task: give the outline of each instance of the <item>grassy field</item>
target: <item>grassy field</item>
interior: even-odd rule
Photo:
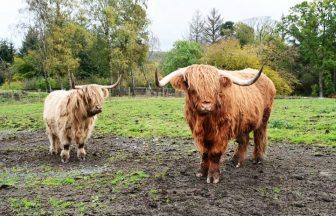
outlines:
[[[104,106],[103,113],[99,117],[96,128],[96,134],[110,134],[128,137],[149,137],[153,136],[168,137],[183,137],[191,135],[183,114],[183,108],[184,102],[183,98],[111,98]],[[332,99],[278,99],[275,103],[274,111],[271,118],[269,128],[269,136],[271,141],[280,141],[294,143],[319,144],[336,146],[336,100]],[[27,103],[13,102],[13,103],[0,103],[0,132],[11,132],[27,130],[33,131],[45,128],[42,121],[42,112],[43,106],[42,102]]]

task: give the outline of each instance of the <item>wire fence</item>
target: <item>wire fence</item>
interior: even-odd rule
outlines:
[[[129,88],[125,88],[122,87],[110,90],[110,96],[113,97],[170,97],[183,97],[183,93],[172,88],[149,88],[143,87]],[[0,90],[0,102],[4,103],[7,102],[36,102],[43,101],[48,94],[47,92],[39,90],[33,89],[27,89],[25,90]]]
[[[185,95],[180,91],[178,91],[173,88],[157,88],[137,87],[133,89],[131,88],[120,87],[110,90],[110,97],[182,97]],[[40,102],[44,100],[48,93],[44,91],[33,89],[25,90],[0,90],[0,103],[9,103],[17,101],[18,102]],[[292,96],[285,96],[277,95],[275,99],[313,99],[317,97]]]

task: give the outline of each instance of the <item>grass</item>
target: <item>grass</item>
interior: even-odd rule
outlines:
[[[125,173],[124,171],[120,170],[116,173],[116,174],[114,178],[112,179],[111,184],[114,185],[114,191],[121,189],[123,187],[127,187],[131,185],[136,185],[140,183],[143,180],[149,177],[149,175],[142,171],[138,171],[138,170],[130,172],[131,173]]]
[[[188,137],[192,135],[184,119],[184,113],[183,109],[184,103],[184,98],[112,98],[105,103],[103,112],[99,115],[95,130],[97,134],[106,134],[129,137],[150,137],[154,136],[175,137]],[[332,99],[279,99],[275,101],[274,110],[271,117],[269,127],[269,136],[271,141],[281,141],[293,143],[319,144],[336,146],[336,100]],[[45,128],[42,119],[43,102],[25,103],[16,102],[9,104],[0,104],[0,132],[13,132],[25,130],[33,131]]]
[[[8,201],[10,203],[10,207],[14,213],[21,213],[25,212],[26,213],[21,215],[28,215],[28,211],[30,215],[43,215],[43,209],[41,209],[41,203],[39,199],[36,199],[28,200],[25,198],[20,199],[16,198],[9,198]]]

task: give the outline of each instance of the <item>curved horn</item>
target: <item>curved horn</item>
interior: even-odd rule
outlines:
[[[247,86],[251,85],[257,81],[261,75],[263,70],[264,64],[259,71],[256,76],[251,79],[245,80],[237,77],[232,74],[227,72],[228,71],[219,70],[219,75],[227,77],[231,79],[233,83],[238,85],[241,86]]]
[[[120,75],[118,79],[114,84],[110,85],[101,85],[102,88],[112,89],[116,87],[120,82],[122,77],[122,75]]]
[[[167,75],[163,78],[162,77],[161,82],[158,77],[158,72],[157,67],[155,73],[155,78],[156,84],[158,87],[162,87],[164,86],[174,78],[174,77],[184,75],[185,72],[187,67],[183,68],[181,68],[175,71],[174,71]]]

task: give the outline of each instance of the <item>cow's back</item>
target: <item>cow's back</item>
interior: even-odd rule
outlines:
[[[46,98],[44,103],[44,107],[43,118],[45,121],[50,121],[50,120],[54,121],[59,118],[63,108],[64,109],[65,109],[67,97],[68,97],[70,93],[69,91],[61,90],[57,90],[59,91],[54,91],[49,94]]]
[[[258,128],[262,124],[262,120],[264,115],[266,111],[270,112],[276,92],[275,87],[273,83],[266,75],[262,74],[258,80],[253,84],[249,86],[240,86],[233,84],[230,94],[231,95],[233,112],[234,114],[235,130],[235,134],[254,128]],[[244,70],[232,72],[234,75],[243,79],[249,79],[254,77],[259,71],[252,69],[246,69]]]

